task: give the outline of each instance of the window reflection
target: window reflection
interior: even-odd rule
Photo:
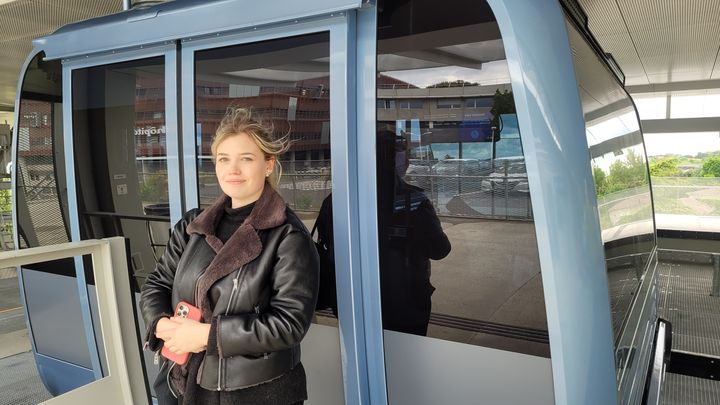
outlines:
[[[202,51],[196,53],[196,128],[198,139],[198,175],[200,206],[207,206],[219,195],[210,148],[215,131],[228,105],[251,107],[261,116],[271,122],[276,133],[289,134],[291,142],[290,151],[280,158],[283,170],[278,190],[291,207],[297,211],[309,213],[306,223],[311,229],[314,218],[331,187],[330,166],[330,125],[329,34],[320,33]]]
[[[278,191],[309,229],[313,229],[322,206],[327,211],[325,223],[318,225],[314,233],[332,242],[332,216],[329,196],[331,192],[330,120],[329,36],[327,32],[206,50],[196,52],[196,80],[195,84],[196,116],[196,128],[198,139],[198,178],[200,206],[206,206],[213,202],[220,193],[210,150],[210,146],[216,130],[229,105],[249,107],[271,124],[276,135],[288,134],[290,138],[290,149],[280,160],[282,168]],[[328,273],[321,281],[319,309],[323,310],[317,318],[317,322],[337,326],[334,274]],[[332,258],[324,265],[332,267]]]
[[[67,198],[64,185],[64,181],[54,169],[59,155],[55,149],[62,150],[62,133],[61,120],[57,120],[57,114],[62,114],[61,81],[61,65],[59,61],[44,61],[42,52],[31,61],[23,83],[17,133],[18,138],[16,175],[17,187],[16,203],[20,248],[33,247],[69,242],[69,229],[67,223],[67,207],[63,205]]]
[[[655,243],[653,209],[645,149],[635,109],[630,98],[590,47],[572,25],[568,24],[579,89],[584,115],[590,158],[598,203],[598,211],[605,251],[613,326],[616,339],[620,336],[623,324],[629,312]]]
[[[75,169],[77,174],[78,206],[80,213],[80,234],[83,239],[124,236],[130,240],[130,263],[140,287],[162,253],[168,238],[169,219],[168,166],[165,106],[165,65],[163,56],[73,70],[73,137],[75,154],[85,158],[76,160]]]
[[[332,216],[330,195],[332,187],[330,129],[330,34],[326,31],[317,33],[203,50],[195,52],[195,113],[198,156],[198,194],[201,207],[213,202],[220,193],[210,149],[215,132],[229,105],[253,108],[255,113],[273,126],[273,132],[279,136],[287,134],[290,139],[290,150],[280,158],[282,170],[277,190],[309,230],[319,225],[313,232],[319,246],[324,239],[332,246]],[[303,355],[302,361],[307,372],[307,387],[311,400],[332,404],[342,404],[342,378],[334,271],[334,255],[321,255],[321,274],[318,305],[313,325],[301,343]]]
[[[451,250],[450,242],[443,230],[440,221],[432,204],[421,187],[409,184],[403,179],[409,165],[408,152],[408,138],[404,134],[396,135],[394,131],[381,128],[378,132],[378,219],[383,226],[379,234],[381,291],[383,322],[384,328],[392,330],[426,336],[431,310],[431,298],[434,288],[430,282],[431,267],[429,259],[438,260],[445,258]]]
[[[378,16],[377,132],[376,136],[380,272],[383,325],[388,330],[528,353],[549,356],[544,300],[526,169],[503,42],[492,12],[485,2],[453,0],[449,3],[412,1],[399,4],[386,2]],[[461,16],[449,10],[467,10]]]

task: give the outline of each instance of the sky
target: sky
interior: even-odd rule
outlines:
[[[409,70],[383,72],[383,75],[398,79],[416,86],[422,88],[445,81],[449,81],[464,80],[468,82],[475,82],[484,85],[510,83],[509,71],[506,60],[496,61],[486,62],[482,64],[482,69],[473,69],[462,67],[454,66]]]
[[[720,96],[715,89],[689,92],[661,93],[645,95],[637,95],[633,97],[639,112],[640,118],[644,120],[657,119],[720,117]],[[701,152],[720,151],[720,132],[659,133],[644,133],[648,156],[654,156],[672,154],[687,156],[694,156]],[[668,98],[671,102],[668,107]]]
[[[648,156],[653,156],[669,154],[685,155],[694,156],[700,152],[720,151],[720,132],[702,132],[698,133],[644,133],[647,152]]]

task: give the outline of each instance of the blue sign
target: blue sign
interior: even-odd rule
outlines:
[[[490,121],[464,121],[460,123],[458,131],[458,141],[463,142],[488,142],[492,141],[492,125]]]

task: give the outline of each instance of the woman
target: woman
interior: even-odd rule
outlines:
[[[273,140],[269,129],[256,119],[248,109],[231,108],[221,122],[211,147],[218,181],[223,193],[207,210],[190,210],[175,226],[166,250],[155,270],[148,278],[141,295],[141,307],[148,330],[146,345],[155,352],[164,345],[175,354],[193,353],[183,367],[165,361],[155,387],[159,402],[199,403],[284,404],[302,403],[307,398],[305,373],[300,360],[300,342],[310,326],[317,297],[319,264],[316,250],[306,228],[275,190],[279,168],[278,156],[287,149],[287,138]],[[201,309],[201,322],[172,316],[173,310],[181,300]]]

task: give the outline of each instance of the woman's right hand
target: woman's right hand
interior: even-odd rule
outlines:
[[[177,329],[178,325],[170,320],[169,318],[163,317],[157,322],[155,330],[155,336],[160,339],[166,341],[171,338],[175,335],[175,330]]]

